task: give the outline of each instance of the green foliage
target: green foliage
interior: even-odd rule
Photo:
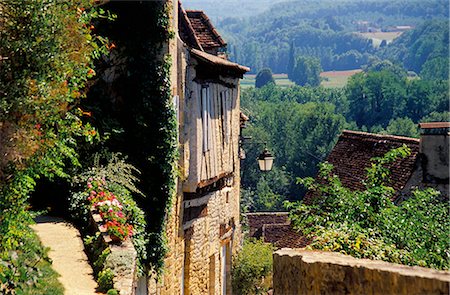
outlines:
[[[370,129],[374,126],[379,125],[385,129],[391,120],[401,117],[408,117],[415,123],[425,116],[432,112],[448,109],[449,98],[448,83],[440,81],[409,80],[400,77],[395,72],[386,69],[379,72],[375,72],[371,71],[354,75],[349,79],[346,91],[350,106],[347,120],[354,120],[359,127],[365,126]]]
[[[111,251],[109,247],[108,247],[103,250],[95,261],[94,260],[93,266],[96,273],[98,273],[97,277],[98,276],[99,278],[99,273],[104,269],[106,258],[110,255]],[[98,251],[99,251],[99,249],[95,249]]]
[[[448,17],[445,19],[438,19],[428,20],[419,25],[413,30],[404,33],[382,52],[381,55],[385,58],[403,63],[406,69],[420,73],[427,79],[448,79],[449,55],[449,22]]]
[[[114,274],[112,270],[108,268],[107,268],[103,270],[98,274],[98,278],[97,281],[99,286],[99,290],[105,292],[113,288],[113,282]]]
[[[413,137],[418,138],[419,136],[419,131],[417,125],[410,119],[406,117],[405,118],[401,118],[391,119],[386,129],[386,133],[389,134],[409,137]]]
[[[91,143],[98,135],[89,124],[83,124],[81,120],[82,111],[75,107],[84,95],[87,81],[94,75],[93,62],[101,54],[107,54],[106,46],[107,40],[94,34],[90,25],[93,19],[99,17],[109,18],[104,12],[94,8],[89,1],[23,1],[14,0],[0,2],[1,33],[0,44],[1,65],[0,70],[0,153],[3,155],[0,160],[0,255],[3,265],[13,265],[20,259],[20,267],[12,271],[0,267],[0,276],[18,292],[24,291],[24,283],[30,283],[30,288],[39,282],[39,270],[36,266],[44,266],[39,262],[42,257],[42,246],[33,242],[34,236],[28,225],[33,223],[27,201],[39,178],[68,177],[69,167],[79,165],[76,150],[76,139]]]
[[[449,79],[449,75],[450,59],[445,57],[438,57],[436,58],[430,59],[425,62],[422,67],[422,69],[420,73],[420,77],[426,80],[447,80]]]
[[[164,51],[164,46],[174,35],[169,29],[171,22],[169,18],[170,4],[164,1],[136,1],[130,2],[110,1],[102,7],[117,15],[117,20],[113,22],[99,22],[97,28],[115,44],[114,58],[102,61],[103,68],[117,68],[117,61],[121,65],[114,80],[110,83],[101,80],[91,88],[88,94],[89,100],[84,101],[82,108],[95,114],[87,120],[93,125],[98,126],[100,133],[108,136],[107,140],[96,146],[82,151],[85,157],[106,150],[114,153],[119,152],[127,157],[127,161],[138,169],[141,173],[138,177],[140,181],[135,185],[143,195],[133,192],[133,198],[145,214],[146,223],[145,231],[148,235],[145,245],[147,256],[146,262],[158,272],[162,271],[163,260],[167,249],[165,233],[165,224],[175,193],[177,153],[177,123],[172,101],[172,91],[170,80],[171,58],[160,54]]]
[[[11,295],[15,294],[22,295],[28,294],[33,295],[45,295],[43,294],[59,295],[63,294],[63,287],[58,280],[58,275],[51,267],[51,261],[47,255],[48,249],[44,249],[39,240],[36,234],[28,229],[29,233],[25,236],[22,236],[21,247],[13,250],[7,253],[4,252],[0,253],[0,293]]]
[[[431,113],[423,118],[422,118],[421,122],[446,122],[450,121],[450,112],[433,112]]]
[[[242,206],[250,211],[282,210],[280,203],[293,195],[298,195],[302,193],[294,182],[293,175],[306,176],[315,175],[318,162],[328,154],[346,123],[345,119],[329,101],[341,105],[344,109],[345,101],[341,90],[330,90],[319,88],[299,87],[295,86],[290,88],[266,87],[259,89],[250,89],[242,92],[242,106],[250,116],[251,120],[248,128],[244,129],[244,135],[249,135],[257,142],[267,142],[267,146],[275,156],[274,167],[272,171],[262,174],[255,162],[256,157],[261,153],[262,145],[244,144],[246,152],[246,159],[242,161],[241,169],[242,173],[241,182],[244,189],[242,196]]]
[[[295,61],[295,65],[289,78],[293,81],[298,85],[303,86],[309,85],[310,86],[320,86],[320,74],[322,70],[319,59],[303,56],[298,56]]]
[[[243,247],[233,259],[232,282],[233,292],[240,295],[249,294],[266,294],[271,286],[271,282],[273,262],[272,254],[273,248],[271,244],[267,244],[260,240],[245,240]]]
[[[299,182],[318,194],[309,205],[302,202],[287,204],[292,222],[296,228],[309,236],[312,240],[310,248],[344,253],[359,258],[370,258],[411,265],[418,265],[442,269],[450,269],[449,258],[450,252],[447,229],[450,225],[450,220],[448,216],[449,204],[440,198],[438,193],[431,189],[414,191],[409,199],[396,206],[392,201],[395,190],[386,184],[389,179],[390,172],[387,165],[410,154],[410,150],[405,146],[389,152],[383,157],[372,159],[372,164],[367,170],[367,175],[364,181],[366,189],[362,191],[351,191],[343,186],[337,176],[332,173],[333,168],[329,163],[322,164],[319,175],[322,181],[318,182],[311,178],[299,179]]]
[[[218,29],[225,35],[233,54],[233,59],[242,64],[249,66],[255,74],[264,67],[270,67],[274,73],[290,73],[292,53],[292,42],[297,55],[313,56],[319,58],[323,69],[327,71],[356,69],[367,64],[371,58],[378,55],[384,59],[388,58],[398,63],[402,63],[406,56],[405,52],[417,52],[419,57],[431,51],[430,57],[444,53],[442,49],[448,46],[448,31],[424,38],[429,40],[426,45],[422,40],[414,44],[401,42],[397,45],[388,45],[379,49],[374,48],[372,41],[352,32],[357,31],[357,21],[367,20],[374,26],[383,30],[401,24],[406,24],[420,28],[426,19],[448,20],[449,3],[444,0],[409,1],[397,0],[392,1],[382,0],[360,1],[356,0],[342,1],[327,0],[318,2],[306,0],[281,2],[275,4],[271,7],[258,3],[253,10],[259,10],[266,6],[266,11],[246,18],[238,17],[234,14],[224,18],[224,12],[217,13],[218,6],[213,7],[203,2],[208,12],[214,11],[221,21],[217,23]],[[419,31],[418,34],[426,35],[434,31],[432,29]],[[227,6],[233,7],[233,2],[227,1]],[[244,6],[251,6],[251,2],[247,1]],[[384,50],[388,50],[390,54],[383,55]],[[244,5],[240,3],[235,5]]]
[[[255,82],[255,86],[256,88],[260,88],[266,85],[271,84],[275,84],[275,82],[273,78],[271,69],[269,68],[265,68],[258,72],[258,73],[256,76]]]
[[[119,295],[119,291],[118,291],[114,289],[111,289],[107,291],[107,295]]]
[[[86,183],[95,179],[104,179],[108,185],[107,189],[116,196],[119,201],[123,206],[122,211],[127,218],[127,223],[133,227],[133,237],[132,241],[138,255],[138,262],[139,274],[143,274],[145,267],[145,263],[147,259],[147,246],[149,237],[146,231],[147,222],[144,211],[141,209],[132,196],[132,192],[142,196],[143,194],[137,187],[138,177],[140,174],[139,170],[125,160],[122,155],[115,153],[104,153],[103,157],[98,154],[94,155],[93,160],[92,167],[83,173],[74,177],[72,181],[73,185],[73,192],[70,196],[70,210],[74,218],[84,227],[88,226],[90,203],[87,201],[91,190],[83,189]]]

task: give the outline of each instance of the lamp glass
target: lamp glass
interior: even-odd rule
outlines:
[[[274,159],[274,157],[268,156],[269,157],[265,157],[262,159],[258,159],[258,161],[259,167],[261,171],[268,171],[272,170],[273,163]]]

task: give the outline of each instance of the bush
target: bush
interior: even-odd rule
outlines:
[[[145,215],[143,211],[134,200],[132,193],[143,196],[141,192],[135,186],[138,180],[135,175],[139,175],[139,171],[133,166],[125,161],[120,153],[107,153],[102,157],[95,155],[92,160],[92,167],[88,170],[80,174],[73,179],[73,189],[70,198],[70,210],[73,217],[86,228],[88,223],[90,204],[88,200],[90,193],[83,188],[90,179],[105,179],[108,191],[114,194],[123,206],[122,211],[127,218],[127,223],[133,227],[133,237],[132,241],[138,255],[138,268],[139,274],[144,274],[144,265],[147,258],[147,253],[148,235],[145,229],[146,227]],[[105,164],[100,163],[105,161]]]
[[[264,68],[256,75],[255,82],[255,87],[257,88],[261,88],[266,85],[271,84],[275,84],[274,78],[273,77],[272,72],[270,68]]]
[[[108,289],[107,295],[119,295],[119,291],[118,291],[115,289],[110,289],[109,291]]]
[[[108,268],[103,270],[99,273],[97,281],[99,286],[100,291],[104,291],[105,292],[113,288],[113,282],[114,274],[112,270]]]
[[[0,184],[0,294],[13,294],[17,293],[34,294],[39,288],[39,282],[46,279],[40,276],[49,264],[43,263],[44,251],[29,227],[33,222],[29,208],[28,199],[34,190],[38,179],[44,177],[51,179],[58,177],[67,177],[71,168],[79,164],[76,149],[76,139],[92,142],[97,132],[88,124],[83,124],[81,120],[83,114],[76,106],[84,95],[87,88],[87,82],[94,74],[93,61],[106,52],[105,39],[96,36],[92,31],[90,23],[92,19],[100,16],[101,12],[95,9],[92,1],[34,1],[10,0],[0,2],[0,19],[1,24],[0,53],[2,57],[0,71]],[[58,294],[58,288],[49,286],[47,294]]]
[[[233,265],[232,278],[233,291],[237,294],[265,294],[271,286],[272,280],[272,274],[273,260],[272,256],[273,248],[271,244],[267,244],[260,240],[246,240],[241,251],[234,257]]]
[[[410,265],[416,265],[440,269],[450,269],[450,250],[448,240],[448,231],[450,227],[449,210],[449,203],[441,198],[436,190],[430,189],[413,191],[409,199],[396,206],[392,201],[396,190],[386,185],[390,173],[386,166],[397,159],[405,157],[411,150],[404,146],[387,153],[384,157],[372,159],[373,163],[367,170],[367,175],[364,183],[367,188],[363,191],[351,191],[343,186],[338,177],[332,173],[333,166],[329,164],[322,164],[319,175],[321,179],[318,183],[312,178],[299,179],[299,182],[316,192],[318,196],[313,199],[312,204],[298,203],[288,203],[287,207],[291,209],[290,218],[294,226],[313,240],[308,248],[314,249],[339,252],[359,258],[369,258]]]

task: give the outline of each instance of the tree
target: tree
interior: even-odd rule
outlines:
[[[275,84],[275,82],[273,78],[271,69],[269,68],[265,68],[258,72],[255,82],[255,87],[257,88],[261,88],[266,85],[271,84]]]
[[[393,73],[386,70],[378,72],[359,73],[350,78],[346,88],[347,93],[350,104],[349,120],[354,120],[359,127],[364,125],[370,128],[375,125],[380,125],[384,128],[394,116],[403,112],[405,108],[406,86],[406,79],[401,79]]]
[[[389,134],[401,136],[414,137],[419,137],[419,131],[417,125],[409,118],[405,117],[403,118],[398,118],[390,120],[389,124],[386,129],[386,133]]]
[[[450,112],[433,112],[428,115],[422,118],[421,121],[422,122],[449,122],[450,120]]]
[[[287,70],[288,78],[292,80],[293,71],[295,66],[295,47],[294,42],[293,40],[290,44],[289,57]]]
[[[233,264],[232,279],[233,293],[240,295],[261,294],[266,294],[270,287],[273,264],[272,254],[274,249],[272,245],[261,240],[245,240],[242,248],[237,255],[233,257]]]
[[[422,69],[420,73],[420,75],[422,79],[431,80],[438,80],[436,79],[444,80],[448,80],[449,78],[449,67],[450,59],[447,57],[439,57],[432,59],[428,60],[423,64]]]
[[[312,86],[320,86],[320,74],[322,70],[319,59],[317,58],[302,56],[298,56],[295,62],[295,65],[293,71],[291,80],[292,80],[298,85],[303,86],[307,85]]]

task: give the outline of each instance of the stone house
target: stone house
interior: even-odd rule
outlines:
[[[352,190],[364,190],[363,182],[366,170],[370,165],[370,159],[383,156],[388,151],[405,145],[410,148],[411,154],[405,158],[397,160],[388,166],[391,172],[388,183],[396,192],[393,201],[398,203],[407,198],[412,189],[431,187],[437,189],[445,199],[449,197],[449,140],[450,122],[437,122],[433,123],[420,123],[421,133],[420,139],[388,135],[383,135],[344,130],[326,160],[334,166],[333,172],[339,177],[343,185]],[[279,248],[297,248],[306,246],[308,242],[302,235],[293,230],[287,217],[287,213],[280,212],[276,213],[253,213],[247,214],[247,218],[251,237],[261,238],[265,241],[273,244]],[[309,202],[313,198],[317,197],[314,192],[310,191],[304,197],[305,202]]]
[[[158,282],[149,280],[149,294],[231,294],[231,258],[241,243],[240,210],[239,204],[240,166],[238,155],[241,119],[239,93],[239,80],[250,69],[226,60],[226,44],[203,11],[184,10],[179,2],[173,1],[171,15],[175,38],[171,40],[168,49],[172,59],[172,70],[171,74],[172,90],[179,126],[179,168],[178,189],[166,226],[169,252],[165,260],[164,274]]]

